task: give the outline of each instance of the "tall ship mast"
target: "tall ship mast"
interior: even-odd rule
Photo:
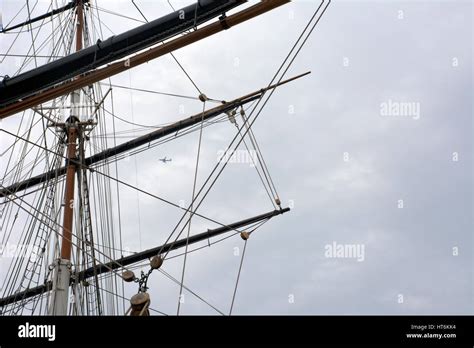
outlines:
[[[239,0],[199,0],[177,9],[168,0],[168,13],[152,20],[137,2],[131,0],[139,19],[104,8],[112,2],[95,0],[51,1],[46,12],[38,13],[31,1],[17,2],[17,15],[2,24],[0,35],[9,38],[9,47],[2,46],[2,60],[14,57],[19,64],[16,72],[8,66],[9,76],[2,68],[0,86],[0,109],[2,148],[0,191],[1,242],[4,254],[16,254],[2,257],[0,307],[2,315],[129,315],[136,316],[169,314],[154,306],[153,291],[161,285],[153,281],[153,274],[160,273],[175,285],[174,293],[166,299],[174,303],[179,316],[187,295],[196,298],[218,314],[232,314],[247,244],[266,222],[289,212],[290,208],[280,196],[254,131],[254,124],[277,89],[290,87],[310,72],[289,76],[287,72],[331,2],[323,0],[271,81],[267,85],[250,87],[247,93],[229,100],[214,98],[200,89],[174,52],[217,34],[228,35],[228,31],[287,4],[289,0],[258,1],[251,3]],[[243,246],[238,252],[238,269],[229,299],[229,309],[221,310],[186,284],[186,266],[190,263],[189,253],[210,253],[215,245],[228,239],[238,239]],[[229,209],[226,219],[200,210],[212,196],[213,189],[230,162],[243,152],[272,209],[260,209],[250,216],[241,214],[248,210]],[[152,178],[144,183],[130,181],[126,173],[138,156],[159,156],[155,161],[167,169],[174,165],[173,159],[159,155],[159,149],[177,141],[192,142],[194,163],[189,166],[192,174],[186,183],[191,191],[184,201],[167,198],[166,191],[153,189],[160,178]],[[166,124],[145,125],[134,122],[134,103],[129,117],[119,117],[117,91],[158,94],[171,98],[184,98],[199,106],[200,111],[183,115]],[[127,74],[143,74],[149,62],[168,56],[196,89],[195,95],[188,96],[116,84],[112,79]],[[203,138],[205,133],[226,126],[227,144],[211,168],[203,168],[202,161],[207,156]],[[146,199],[158,216],[156,226],[140,225],[140,204],[136,207],[137,225],[126,220],[135,210],[129,199],[130,192]],[[105,13],[121,19],[141,22],[138,26],[106,38],[101,18]],[[151,244],[141,244],[141,232],[144,228],[156,235]],[[154,105],[154,120],[160,117],[160,105]],[[25,54],[14,54],[17,46],[28,48]],[[139,238],[138,250],[127,250],[130,244],[135,244]],[[168,264],[173,270],[174,276],[167,269]]]

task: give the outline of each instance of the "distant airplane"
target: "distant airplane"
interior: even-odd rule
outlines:
[[[165,157],[161,159],[158,160],[164,163],[165,165],[167,162],[171,162],[173,160],[171,159],[167,159],[167,157]]]

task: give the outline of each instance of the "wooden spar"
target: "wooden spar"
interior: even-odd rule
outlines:
[[[86,270],[79,272],[78,277],[80,280],[92,277],[94,273],[101,274],[142,261],[162,253],[181,248],[186,246],[186,242],[189,245],[202,241],[239,228],[283,214],[291,210],[289,207],[284,209],[276,210],[241,221],[214,229],[189,237],[189,241],[185,238],[160,246],[124,257],[120,259],[86,269]]]
[[[71,80],[76,77],[142,51],[159,43],[173,38],[189,30],[202,25],[208,21],[221,15],[246,2],[246,0],[200,0],[192,4],[171,13],[109,38],[103,41],[100,40],[84,49],[75,52],[12,77],[6,77],[0,83],[0,109],[52,87]]]
[[[41,20],[49,18],[55,15],[71,9],[74,8],[79,0],[73,0],[64,6],[53,10],[40,16],[30,19],[27,21],[5,28],[1,31],[0,32],[3,33],[8,32],[15,29],[21,28],[29,24],[32,24]],[[89,2],[89,0],[82,0],[83,4]]]
[[[87,166],[89,166],[145,144],[159,139],[199,123],[203,120],[208,120],[228,111],[252,101],[261,97],[263,92],[273,89],[310,74],[310,71],[306,73],[296,76],[255,92],[250,93],[245,96],[236,99],[214,108],[210,109],[204,113],[200,113],[167,126],[120,145],[116,147],[108,149],[85,159],[84,164]],[[14,184],[0,190],[0,197],[5,197],[22,190],[30,188],[59,176],[66,174],[67,167],[61,167]],[[75,163],[78,165],[84,165],[79,163]]]
[[[113,270],[127,266],[154,256],[160,252],[166,252],[179,249],[188,245],[194,244],[222,234],[231,231],[262,221],[278,216],[290,211],[289,207],[284,209],[276,210],[224,226],[215,229],[211,229],[199,234],[185,238],[163,245],[135,254],[128,256],[93,267],[87,269],[78,273],[71,282],[76,281],[83,280],[91,277],[95,274],[100,274],[113,271]],[[44,284],[37,286],[4,298],[0,298],[0,307],[42,294],[51,289],[52,283],[49,281]]]
[[[221,19],[220,21],[208,25],[202,28],[177,38],[138,54],[128,59],[114,63],[104,68],[96,70],[88,74],[82,75],[80,79],[73,80],[51,88],[10,105],[0,110],[0,119],[2,119],[28,109],[102,80],[167,54],[237,25],[290,2],[290,0],[262,0],[261,2],[237,13]]]

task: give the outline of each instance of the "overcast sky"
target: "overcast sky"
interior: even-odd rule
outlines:
[[[255,124],[254,131],[283,204],[293,210],[268,222],[249,239],[234,307],[233,314],[474,314],[473,233],[473,103],[472,39],[473,1],[333,1],[286,77],[311,70],[309,76],[278,89]],[[227,101],[267,85],[320,2],[296,1],[265,15],[176,52],[176,56],[206,96]],[[177,203],[191,199],[198,135],[194,133],[118,163],[120,179]],[[238,236],[188,255],[185,284],[227,314],[239,266],[243,242]],[[273,210],[254,169],[247,163],[231,163],[198,212],[225,224]],[[127,188],[120,187],[123,245],[134,252],[163,243],[180,215],[180,211]],[[127,120],[146,125],[165,124],[197,113],[203,108],[200,102],[114,88],[115,114]],[[194,96],[198,93],[169,55],[112,78],[114,84]],[[198,185],[206,178],[235,133],[234,125],[226,122],[204,129]],[[179,288],[162,275],[153,272],[149,284],[153,307],[170,314],[175,313]],[[139,6],[150,20],[171,11],[166,1],[138,0]],[[141,17],[130,1],[97,1],[101,7],[139,19]],[[102,13],[104,23],[116,34],[136,26],[137,22]],[[212,309],[187,293],[182,314],[216,314]],[[164,263],[164,269],[179,279],[184,259],[178,257]],[[4,0],[3,23],[19,9],[15,1]],[[192,234],[215,226],[197,217],[192,224]],[[0,67],[0,75],[15,73],[15,60],[5,60]],[[347,246],[359,251],[358,255],[328,253],[335,246]],[[13,132],[19,123],[12,117],[1,126]],[[125,284],[128,297],[137,291],[135,284]],[[117,121],[117,130],[130,130],[133,126]],[[157,160],[167,155],[173,161],[165,165]],[[170,1],[177,8],[193,1]],[[0,52],[8,46],[10,38],[2,40]],[[104,27],[103,40],[113,34]],[[2,137],[2,147],[11,142]]]

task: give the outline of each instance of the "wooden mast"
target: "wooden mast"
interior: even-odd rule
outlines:
[[[79,122],[78,114],[81,90],[74,90],[71,95],[72,110],[71,115],[65,122],[65,130],[67,134],[67,165],[64,204],[63,225],[60,258],[57,263],[53,280],[53,285],[52,298],[50,310],[50,315],[67,315],[67,310],[69,287],[71,271],[71,260],[73,220],[74,212],[75,177],[77,166],[76,164],[77,140],[79,132],[78,126]],[[82,0],[77,0],[76,11],[77,26],[76,31],[76,51],[80,51],[83,47],[83,35],[84,25],[83,4]]]
[[[72,236],[73,218],[74,192],[76,165],[75,161],[76,157],[78,131],[77,124],[79,121],[79,114],[73,114],[80,110],[78,106],[80,102],[80,90],[76,90],[71,94],[72,112],[71,117],[66,121],[67,141],[67,164],[64,214],[63,225],[63,235],[61,247],[61,259],[70,260],[71,256]],[[76,42],[76,51],[80,51],[83,47],[83,31],[84,27],[83,6],[82,0],[78,0],[76,13],[77,19]]]

